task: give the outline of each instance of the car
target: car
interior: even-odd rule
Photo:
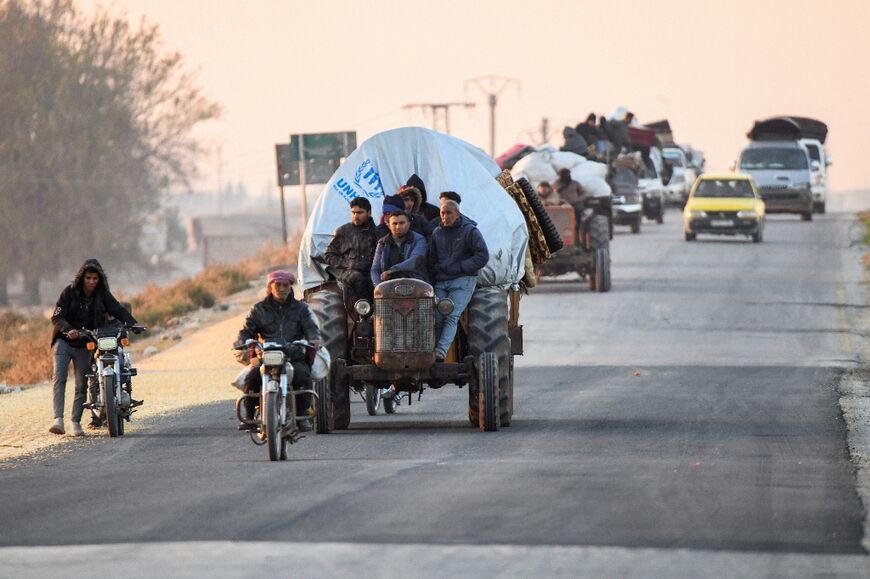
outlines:
[[[666,202],[672,205],[676,205],[682,207],[685,203],[692,185],[697,175],[696,169],[690,165],[688,156],[684,150],[678,146],[674,145],[668,145],[662,151],[664,161],[671,167],[671,176],[667,184],[664,192]]]
[[[830,156],[826,153],[823,143],[817,139],[803,138],[799,140],[807,150],[810,156],[811,162],[811,190],[813,198],[813,208],[816,213],[825,213],[826,209],[827,177],[827,168],[831,163]]]
[[[723,235],[745,235],[757,243],[763,240],[766,207],[752,178],[745,174],[725,174],[723,175],[703,175],[695,181],[684,209],[684,233],[686,241],[694,241],[699,233]]]

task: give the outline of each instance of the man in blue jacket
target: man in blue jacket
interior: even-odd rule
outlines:
[[[425,274],[427,245],[424,236],[410,229],[411,223],[408,214],[403,211],[392,212],[388,220],[390,234],[384,236],[378,241],[371,271],[372,282],[375,286],[383,281],[404,277],[409,277],[426,280]]]
[[[435,350],[436,360],[443,361],[457,331],[458,320],[470,301],[476,286],[477,274],[488,262],[489,256],[486,244],[475,222],[460,214],[458,203],[449,198],[442,197],[440,211],[441,225],[435,229],[430,239],[428,261],[429,273],[433,280],[436,297],[440,299],[447,297],[454,303],[454,311],[446,316],[436,312],[435,325],[435,332],[438,337]]]

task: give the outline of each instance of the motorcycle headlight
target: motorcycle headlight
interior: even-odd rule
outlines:
[[[354,303],[354,308],[357,313],[362,316],[368,315],[371,311],[372,307],[370,301],[363,299],[361,299]]]
[[[706,212],[702,211],[696,211],[690,211],[689,213],[689,217],[692,218],[706,218],[707,216]]]
[[[452,300],[448,298],[443,298],[437,302],[437,310],[443,315],[448,315],[453,312],[454,308],[454,304]]]
[[[263,364],[267,366],[278,366],[284,364],[284,352],[277,350],[268,350],[263,353]]]
[[[118,343],[117,337],[102,337],[98,339],[98,348],[101,350],[113,350],[117,349]]]
[[[757,219],[758,217],[757,213],[754,211],[740,211],[737,213],[737,217],[743,219]]]

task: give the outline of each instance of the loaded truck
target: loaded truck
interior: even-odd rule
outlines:
[[[369,138],[346,159],[324,188],[315,205],[301,242],[297,281],[320,326],[324,344],[332,360],[326,399],[317,412],[316,428],[319,434],[348,428],[351,422],[350,390],[367,386],[417,394],[451,384],[468,389],[468,422],[486,432],[510,425],[513,414],[513,356],[523,354],[522,326],[518,323],[522,287],[535,276],[529,246],[529,216],[524,214],[516,197],[519,186],[485,152],[463,141],[431,130],[413,127],[386,131]],[[421,178],[430,197],[448,189],[462,195],[461,213],[476,222],[489,248],[490,262],[479,272],[473,297],[462,316],[456,338],[444,362],[435,360],[435,312],[449,313],[454,305],[447,299],[437,300],[431,284],[418,279],[394,279],[375,285],[373,302],[361,299],[347,312],[338,278],[322,258],[336,228],[349,220],[349,201],[360,195],[369,199],[375,221],[381,216],[384,196],[406,182],[413,174]],[[533,231],[539,240],[542,231]]]

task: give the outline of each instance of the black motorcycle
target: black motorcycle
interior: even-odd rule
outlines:
[[[125,422],[131,422],[132,415],[144,401],[132,399],[132,377],[137,375],[137,369],[132,366],[132,357],[125,349],[129,344],[129,331],[137,335],[148,328],[141,325],[123,325],[119,324],[98,329],[94,331],[83,329],[76,330],[88,339],[87,349],[93,353],[92,370],[86,375],[88,382],[88,400],[83,406],[91,411],[95,427],[106,424],[110,437],[124,436]]]

